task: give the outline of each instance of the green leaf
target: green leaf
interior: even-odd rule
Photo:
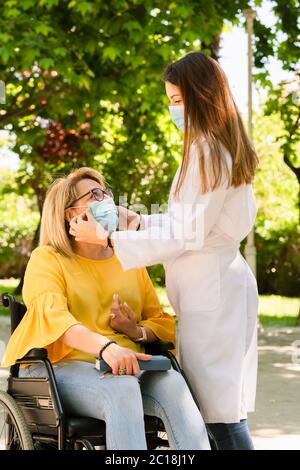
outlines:
[[[65,47],[56,47],[58,48],[54,48],[54,54],[59,56],[64,57],[67,55],[68,51]]]
[[[39,0],[40,5],[43,6],[47,5],[47,8],[51,8],[55,6],[59,5],[60,0]]]
[[[10,35],[11,34],[6,33],[0,33],[0,42],[4,43],[9,41],[10,40],[14,38]]]
[[[53,28],[46,24],[41,23],[36,25],[35,26],[35,30],[38,34],[42,34],[44,36],[48,36],[50,32],[53,32]]]
[[[97,42],[95,40],[91,39],[92,40],[88,40],[85,46],[85,50],[89,53],[92,54],[94,53],[98,46],[97,47]]]
[[[125,23],[124,22],[123,29],[128,31],[130,32],[134,30],[142,31],[143,29],[141,25],[141,24],[136,21],[129,21]]]
[[[91,76],[89,77],[95,78],[95,73],[92,71],[94,70],[88,69],[86,72],[88,76]]]
[[[22,59],[23,67],[26,69],[32,66],[33,66],[34,61],[37,56],[38,52],[36,49],[26,49],[23,55],[22,54]]]
[[[95,3],[82,1],[74,0],[70,2],[69,1],[68,8],[69,8],[79,12],[83,16],[87,15],[88,14],[93,13],[95,6],[94,4]]]
[[[79,80],[79,87],[83,89],[90,90],[91,86],[91,82],[89,78],[85,76],[81,76]]]
[[[118,49],[112,46],[110,46],[105,48],[104,47],[102,55],[105,60],[108,59],[114,62],[117,57],[118,57],[118,53],[119,53]]]
[[[5,65],[7,64],[10,58],[10,52],[9,48],[2,46],[4,47],[0,47],[0,52],[1,62]]]
[[[22,0],[21,5],[22,9],[25,11],[26,11],[33,7],[36,3],[36,1],[34,0]]]
[[[20,15],[21,11],[15,8],[5,8],[3,12],[3,15],[7,18],[15,19]]]
[[[41,68],[46,69],[48,69],[54,67],[54,60],[51,58],[43,58],[39,60],[39,64]]]

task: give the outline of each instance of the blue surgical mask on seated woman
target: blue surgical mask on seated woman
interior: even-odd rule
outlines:
[[[118,210],[112,198],[108,198],[101,201],[95,201],[91,202],[88,206],[92,214],[96,221],[100,223],[104,229],[108,231],[110,235],[114,231],[115,231],[118,225]]]
[[[184,129],[184,105],[179,105],[177,106],[169,106],[169,111],[171,115],[173,121],[177,128],[183,131]]]

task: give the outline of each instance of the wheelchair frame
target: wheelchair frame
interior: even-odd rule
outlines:
[[[90,450],[95,450],[95,446],[105,446],[105,422],[95,418],[75,417],[66,416],[61,401],[52,364],[48,358],[46,348],[34,348],[10,367],[8,382],[7,394],[13,398],[20,409],[31,434],[33,443],[57,445],[57,450],[62,450],[70,448],[76,450],[84,447]],[[168,440],[159,437],[158,432],[165,432],[163,424],[159,418],[149,416],[145,416],[146,437],[149,449],[168,446]],[[11,294],[3,293],[0,297],[0,304],[10,308],[11,318],[11,335],[21,321],[26,312],[26,305],[17,301]],[[176,359],[169,350],[175,348],[172,343],[159,342],[146,344],[146,352],[153,355],[161,354],[169,358],[174,369],[182,374],[195,400],[195,398],[187,380]],[[22,378],[18,377],[20,364],[34,364],[39,362],[45,366],[48,376],[44,378]]]

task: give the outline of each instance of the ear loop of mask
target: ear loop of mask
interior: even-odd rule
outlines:
[[[71,206],[66,209],[70,209],[75,208],[73,209],[82,208],[87,208],[89,204],[96,202],[99,202],[100,203],[104,201],[105,200],[110,199],[114,199],[110,196],[107,198],[103,197],[102,201],[97,201],[99,200],[95,199],[92,201],[87,203],[87,206]]]

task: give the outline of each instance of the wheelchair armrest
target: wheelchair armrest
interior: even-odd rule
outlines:
[[[167,353],[170,350],[174,349],[174,346],[172,342],[154,341],[156,342],[150,343],[146,343],[145,346],[145,352],[146,354],[157,355],[163,355]]]
[[[27,354],[21,359],[24,360],[38,359],[41,360],[45,359],[49,356],[48,355],[47,349],[43,348],[34,348],[27,352]]]

